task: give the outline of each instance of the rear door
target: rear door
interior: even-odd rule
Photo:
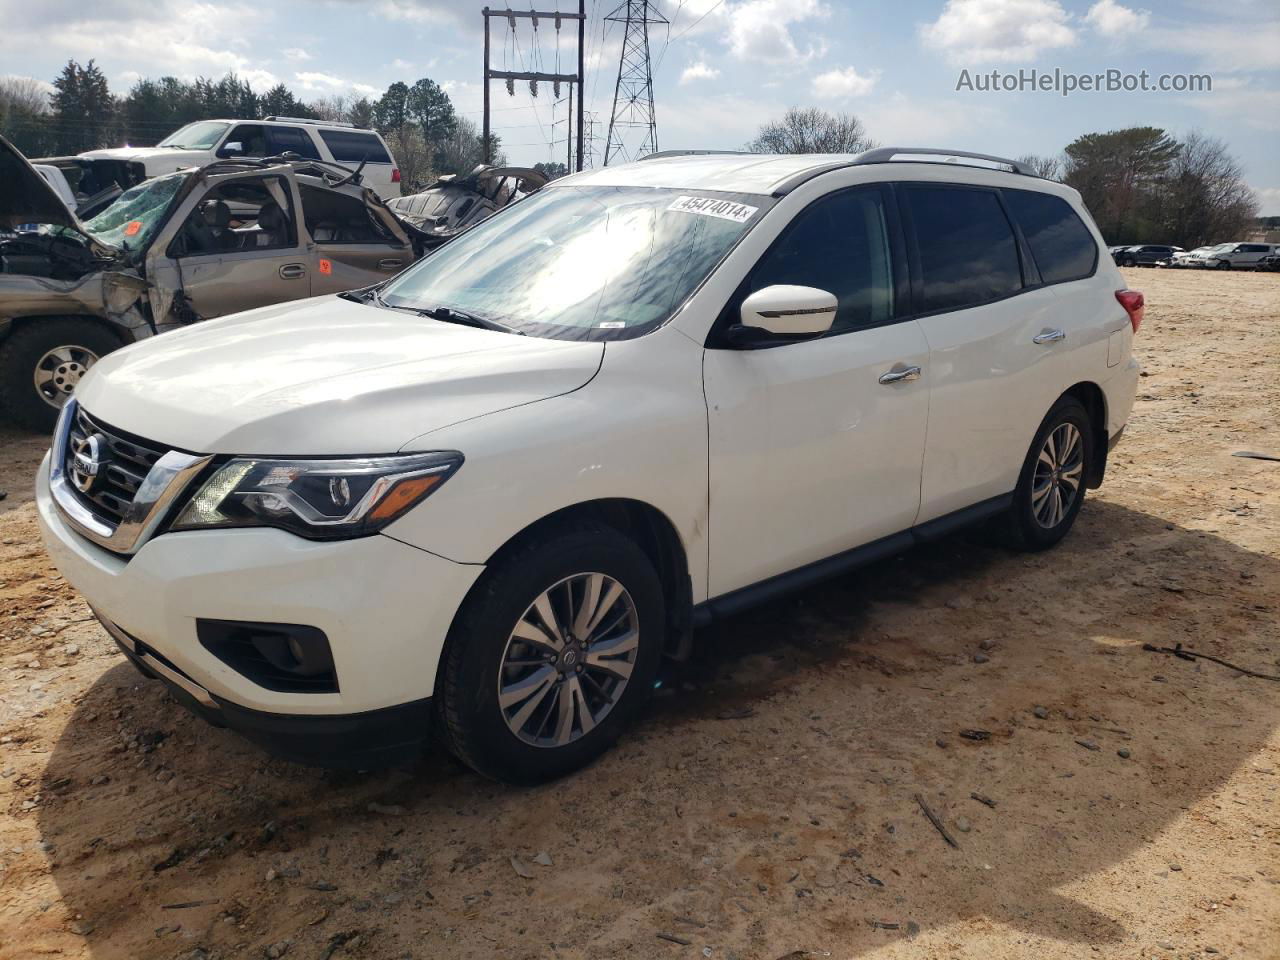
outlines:
[[[905,267],[890,191],[879,185],[847,189],[818,199],[800,212],[757,263],[730,301],[712,333],[704,359],[704,386],[709,416],[710,594],[718,596],[909,528],[918,510],[920,473],[928,410],[927,345],[918,324],[905,317]],[[736,349],[723,339],[723,330],[737,319],[740,302],[751,292],[775,284],[809,285],[836,294],[840,306],[831,333],[820,338],[757,349]]]
[[[921,486],[919,524],[1012,491],[1034,433],[1053,401],[1072,381],[1063,382],[1070,363],[1066,355],[1076,344],[1069,307],[1049,286],[1043,285],[1018,236],[999,189],[933,182],[903,184],[900,189],[912,255],[912,277],[918,321],[929,344],[930,415]]]
[[[389,278],[414,262],[414,253],[410,244],[395,235],[369,208],[361,198],[351,194],[303,184],[299,185],[306,230],[312,241],[309,258],[312,270],[312,293],[316,295],[353,289]]]

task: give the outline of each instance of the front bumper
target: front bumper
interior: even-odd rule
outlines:
[[[381,535],[339,542],[313,542],[273,529],[211,530],[164,534],[152,539],[128,559],[103,550],[73,531],[63,520],[50,496],[47,457],[37,476],[37,512],[43,539],[54,564],[102,618],[143,644],[218,702],[226,716],[239,710],[278,716],[333,718],[419,703],[432,695],[439,658],[454,615],[484,567],[453,562]],[[195,634],[197,618],[311,625],[323,631],[331,645],[339,691],[318,693],[271,691],[257,684],[202,647]]]

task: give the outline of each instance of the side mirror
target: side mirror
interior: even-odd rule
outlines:
[[[740,309],[740,323],[730,330],[735,332],[732,339],[741,342],[745,339],[776,342],[775,338],[794,338],[818,336],[829,331],[836,315],[838,302],[834,294],[817,288],[793,285],[773,285],[750,294],[743,302]]]

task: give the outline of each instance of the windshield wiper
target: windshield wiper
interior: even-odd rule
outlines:
[[[447,306],[415,309],[420,315],[441,321],[519,335],[524,335],[522,331],[501,322]]]

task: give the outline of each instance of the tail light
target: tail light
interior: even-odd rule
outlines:
[[[401,183],[401,174],[398,168],[393,168],[391,175],[391,182],[396,183]]]
[[[1115,292],[1116,299],[1128,314],[1134,333],[1137,333],[1144,317],[1145,305],[1144,295],[1139,291],[1128,289],[1122,289]]]

